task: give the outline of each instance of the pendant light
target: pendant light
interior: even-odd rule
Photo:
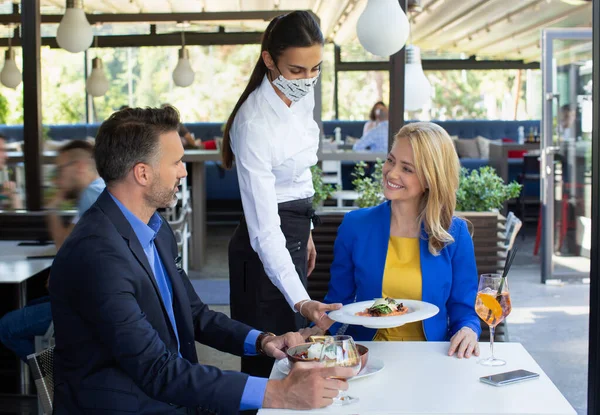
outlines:
[[[58,28],[56,38],[58,45],[62,48],[72,53],[78,53],[86,50],[92,45],[93,39],[93,31],[91,26],[88,21],[83,9],[82,0],[66,0],[66,9]]]
[[[430,83],[424,73],[420,56],[420,49],[414,45],[410,44],[406,46],[405,84],[405,109],[408,111],[415,111],[420,110],[430,101],[432,93],[432,88]]]
[[[0,74],[0,82],[6,87],[14,89],[21,83],[22,79],[21,73],[16,64],[15,57],[15,53],[11,45],[11,36],[8,39],[8,50],[5,51],[5,58],[4,65]]]
[[[386,57],[398,52],[405,44],[408,38],[410,32],[410,28],[408,19],[401,7],[398,0],[369,0],[357,23],[357,35],[360,42],[367,51],[375,55]]]
[[[185,41],[184,32],[182,32],[182,47],[179,51],[179,57],[177,65],[174,70],[172,76],[173,80],[175,84],[180,87],[186,87],[190,86],[194,82],[195,74],[191,66],[189,59],[189,51],[185,47]]]
[[[103,67],[102,59],[96,56],[92,61],[92,70],[87,80],[86,85],[86,91],[93,97],[99,97],[104,95],[108,91],[109,87],[109,82],[105,74]],[[97,51],[97,35],[96,37],[96,42],[95,47]]]

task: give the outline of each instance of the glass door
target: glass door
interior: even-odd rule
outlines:
[[[542,224],[541,260],[542,282],[550,280],[589,279],[591,239],[591,189],[592,85],[592,29],[544,29],[542,37],[543,114],[540,164]]]

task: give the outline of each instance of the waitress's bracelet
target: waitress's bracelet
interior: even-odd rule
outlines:
[[[307,318],[302,312],[303,306],[308,303],[314,301],[312,300],[303,300],[299,308],[299,312],[301,316]]]

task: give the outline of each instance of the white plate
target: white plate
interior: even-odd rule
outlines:
[[[374,300],[349,304],[342,307],[341,309],[333,311],[328,314],[331,319],[340,323],[364,326],[364,327],[377,329],[382,328],[391,328],[401,326],[408,323],[424,320],[436,315],[439,311],[438,307],[432,304],[423,301],[400,299],[394,301],[403,303],[409,310],[406,314],[397,316],[381,317],[359,316],[355,314],[372,306]]]
[[[348,380],[350,381],[370,376],[384,369],[384,362],[376,358],[370,357],[365,368],[362,368],[359,374]],[[290,366],[289,361],[286,357],[285,359],[276,360],[275,366],[282,374],[288,375],[290,371]]]

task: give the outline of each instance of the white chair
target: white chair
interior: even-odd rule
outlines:
[[[504,238],[502,245],[506,250],[508,252],[513,248],[516,237],[522,226],[522,221],[515,216],[513,212],[509,212],[506,218]]]
[[[356,191],[350,190],[338,190],[332,194],[332,198],[336,199],[337,203],[337,207],[344,207],[344,201],[350,201],[354,202],[357,198],[358,200],[359,195]]]
[[[321,167],[322,173],[322,177],[323,183],[338,185],[341,187],[342,182],[341,173],[341,162],[334,160],[324,160]]]
[[[177,219],[173,221],[169,220],[168,221],[175,235],[179,253],[181,257],[183,270],[187,273],[188,271],[189,249],[188,245],[191,236],[190,225],[191,214],[192,210],[189,203],[183,206]]]

